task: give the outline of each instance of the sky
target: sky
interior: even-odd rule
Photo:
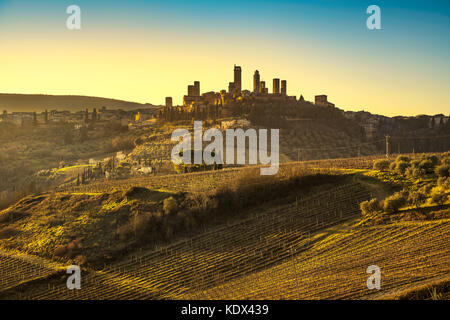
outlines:
[[[329,100],[344,110],[363,110],[387,116],[450,113],[450,1],[384,1],[372,0],[250,1],[246,0],[216,1],[140,1],[44,0],[38,1],[0,0],[0,93],[62,94],[85,95],[112,98],[144,103],[163,104],[166,96],[172,96],[175,104],[182,104],[182,96],[187,94],[187,86],[198,79],[201,92],[225,90],[233,79],[233,64],[241,65],[243,89],[253,89],[253,73],[257,69],[271,92],[273,78],[286,79],[288,95],[304,96],[306,100],[314,101],[314,95],[327,94]],[[381,8],[381,30],[370,30],[366,27],[367,7],[374,4]],[[74,3],[81,8],[81,30],[68,30],[66,8]]]

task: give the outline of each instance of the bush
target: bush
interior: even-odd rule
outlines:
[[[370,213],[369,206],[369,200],[367,200],[360,203],[360,208],[363,215],[365,215],[369,213]]]
[[[409,157],[400,155],[396,158],[396,162],[406,162],[408,163],[412,160]]]
[[[383,208],[384,212],[389,213],[393,213],[397,211],[406,203],[406,199],[407,199],[404,192],[398,192],[384,200],[384,204]]]
[[[408,167],[405,172],[406,176],[417,179],[418,178],[420,178],[426,175],[426,170],[421,168],[415,167]]]
[[[430,156],[426,156],[425,159],[431,162],[433,167],[437,165],[439,163],[439,159],[436,155],[432,155]]]
[[[395,169],[396,173],[401,174],[405,174],[406,170],[409,166],[409,163],[405,161],[400,161],[396,163],[396,167]]]
[[[165,214],[171,214],[176,212],[178,208],[178,206],[177,202],[173,197],[169,197],[169,198],[164,199],[163,204],[163,209]]]
[[[431,195],[432,202],[437,203],[435,204],[441,205],[445,203],[447,201],[448,197],[448,196],[445,191],[441,190],[435,190],[437,191],[433,191],[433,192]]]
[[[386,171],[388,170],[390,165],[390,161],[388,160],[378,160],[374,162],[373,169],[382,171]]]
[[[432,173],[434,168],[434,165],[432,161],[428,159],[424,160],[423,160],[419,163],[418,168],[424,170],[426,174],[427,173]]]
[[[443,164],[437,167],[436,168],[435,173],[440,177],[450,177],[450,165],[448,164]]]
[[[363,215],[365,215],[369,213],[382,211],[383,209],[383,202],[375,198],[372,199],[368,201],[365,201],[360,204],[361,212],[362,210]]]
[[[446,190],[450,189],[450,177],[439,177],[437,181],[437,185],[441,187],[445,190]]]
[[[117,136],[111,141],[112,150],[119,151],[133,149],[135,145],[133,139],[129,137],[125,137]]]
[[[446,156],[448,157],[443,157],[441,161],[442,164],[445,164],[450,165],[450,156]]]
[[[408,199],[409,203],[410,203],[418,208],[421,204],[425,202],[427,198],[427,194],[425,193],[423,189],[421,189],[410,193]]]
[[[391,171],[395,171],[397,166],[397,162],[392,162],[389,167],[390,172]]]
[[[67,251],[66,248],[66,246],[62,245],[57,245],[55,248],[53,253],[55,257],[56,256],[61,257],[65,255]]]

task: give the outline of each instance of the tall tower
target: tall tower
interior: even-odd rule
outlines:
[[[286,95],[287,93],[287,82],[286,80],[282,80],[281,83],[281,93],[282,95]]]
[[[200,96],[200,82],[198,81],[194,81],[194,96]]]
[[[234,65],[234,87],[235,93],[240,93],[241,91],[241,67],[239,66]]]
[[[279,94],[280,92],[280,79],[276,78],[274,78],[273,81],[273,94]]]
[[[260,84],[260,92],[261,94],[265,94],[266,92],[265,81],[261,81]]]
[[[165,100],[165,104],[167,108],[172,108],[173,104],[172,99],[172,97],[166,97]]]
[[[188,85],[188,96],[191,97],[195,95],[195,86],[193,85]]]
[[[256,70],[253,77],[253,92],[257,94],[258,93],[260,92],[260,75],[258,70]]]

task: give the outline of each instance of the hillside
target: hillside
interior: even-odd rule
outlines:
[[[118,109],[129,110],[153,107],[153,105],[106,98],[86,96],[68,95],[54,95],[32,94],[8,94],[0,93],[0,110],[7,110],[9,113],[14,112],[43,112],[45,109],[50,110],[54,109],[71,111],[73,112],[85,110],[87,108],[91,109],[95,108],[99,109],[104,106],[110,109]]]
[[[426,202],[425,207],[403,208],[393,213],[361,214],[360,204],[376,195],[380,201],[399,188],[387,180],[407,186],[410,176],[401,177],[393,173],[371,169],[376,159],[363,158],[288,163],[281,165],[279,177],[265,177],[258,174],[258,168],[240,168],[175,175],[147,177],[68,188],[57,192],[26,197],[0,213],[0,265],[2,269],[0,299],[27,299],[369,299],[413,297],[419,295],[423,298],[438,298],[448,294],[450,210],[448,202],[438,205]],[[76,292],[66,289],[61,265],[80,264],[84,267],[83,289]],[[374,263],[382,269],[382,290],[368,290],[366,268]],[[27,270],[27,279],[17,273],[18,267]],[[429,175],[421,177],[427,181],[437,178]],[[447,161],[446,155],[441,155],[442,162]],[[428,155],[418,159],[433,158]]]

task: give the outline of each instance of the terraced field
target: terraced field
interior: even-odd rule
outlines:
[[[160,249],[142,253],[118,264],[110,266],[99,272],[92,272],[83,278],[83,289],[73,293],[64,288],[64,284],[49,291],[45,286],[30,293],[29,298],[36,299],[121,299],[171,299],[189,296],[203,290],[271,267],[290,260],[293,254],[304,251],[311,246],[311,236],[321,229],[338,224],[359,214],[359,203],[369,197],[369,193],[356,183],[342,186],[304,199],[292,204],[279,207],[273,210],[258,214],[251,218],[239,222]]]

